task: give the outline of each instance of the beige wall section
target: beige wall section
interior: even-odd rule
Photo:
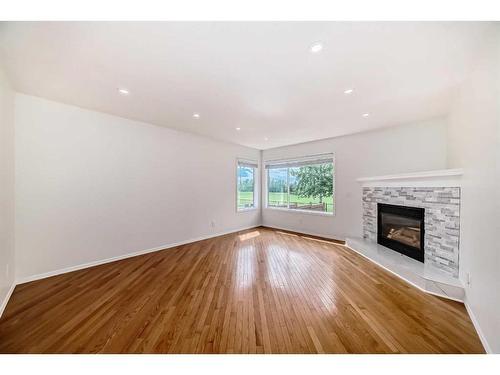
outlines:
[[[236,157],[259,160],[260,151],[165,128],[138,122],[16,93],[16,236],[17,275],[20,279],[100,260],[260,224],[260,210],[236,213]]]
[[[346,136],[273,149],[263,151],[263,160],[269,160],[331,152],[335,153],[335,192],[336,212],[334,217],[330,217],[296,212],[286,212],[265,208],[262,212],[264,225],[340,239],[350,236],[362,236],[362,193],[361,186],[355,179],[362,177],[440,169],[446,168],[446,122],[444,118],[434,120]]]
[[[500,244],[498,238],[500,231],[500,76],[500,30],[484,43],[484,53],[478,57],[478,63],[470,76],[461,86],[457,96],[453,102],[448,124],[448,162],[450,167],[460,167],[464,169],[462,194],[461,219],[461,234],[460,275],[466,287],[466,300],[492,352],[500,353]],[[470,285],[466,282],[470,276]]]
[[[14,281],[15,272],[14,265],[15,258],[14,253],[14,93],[11,89],[8,80],[0,67],[0,316]]]

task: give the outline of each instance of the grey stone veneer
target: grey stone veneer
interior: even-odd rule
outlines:
[[[377,242],[377,203],[383,203],[425,208],[425,261],[453,276],[458,278],[459,252],[460,215],[460,187],[363,187],[363,237]]]

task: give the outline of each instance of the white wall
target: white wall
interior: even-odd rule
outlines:
[[[263,151],[263,160],[269,160],[303,156],[321,153],[334,152],[336,161],[335,190],[336,212],[334,217],[322,216],[296,212],[286,212],[269,209],[263,209],[263,224],[274,227],[339,239],[343,239],[348,236],[362,236],[362,192],[361,187],[356,178],[407,172],[441,169],[446,168],[446,122],[444,118],[430,121],[357,134],[268,150]]]
[[[485,42],[484,54],[480,56],[478,63],[471,75],[462,85],[456,98],[453,102],[448,124],[449,158],[449,167],[464,167],[461,213],[460,275],[466,286],[466,301],[480,329],[481,334],[493,352],[500,353],[500,245],[498,237],[500,230],[500,70],[500,37],[498,32]],[[467,273],[470,273],[470,286],[465,282]]]
[[[121,118],[16,93],[16,245],[17,277],[22,280],[32,276],[139,251],[260,224],[260,211],[237,213],[235,199],[236,157],[242,157],[259,160],[259,151],[164,128]]]
[[[14,263],[15,259],[14,252],[14,94],[4,73],[0,68],[0,316],[7,300],[8,294],[14,282]]]

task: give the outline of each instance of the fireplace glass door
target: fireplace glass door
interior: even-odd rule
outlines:
[[[424,243],[425,229],[424,225],[425,209],[423,208],[393,205],[377,203],[378,215],[377,241],[378,243],[419,261],[424,262]]]
[[[382,219],[381,228],[382,232],[381,235],[389,239],[420,249],[421,245],[420,240],[421,236],[420,233],[421,229],[419,220],[388,213],[381,213],[381,221]]]

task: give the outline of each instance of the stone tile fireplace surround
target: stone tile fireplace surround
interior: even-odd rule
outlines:
[[[457,169],[443,170],[384,176],[359,178],[362,187],[362,206],[363,238],[346,238],[347,246],[414,285],[427,292],[458,300],[463,299],[463,287],[459,279],[460,236],[461,170]],[[401,206],[424,208],[425,235],[424,240],[424,263],[410,258],[377,243],[377,203]]]
[[[458,277],[459,257],[460,211],[460,187],[363,187],[363,238],[377,242],[377,203],[383,203],[403,206],[425,208],[425,239],[424,243],[425,261],[455,277]]]

